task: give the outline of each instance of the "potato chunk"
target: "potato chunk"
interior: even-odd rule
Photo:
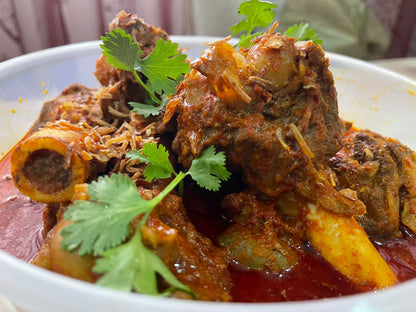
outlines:
[[[369,240],[367,235],[363,229],[353,217],[348,217],[336,215],[322,209],[316,209],[316,205],[308,204],[309,211],[306,217],[307,231],[307,236],[316,250],[334,267],[355,284],[363,290],[374,289],[379,289],[394,285],[397,281],[393,272]]]

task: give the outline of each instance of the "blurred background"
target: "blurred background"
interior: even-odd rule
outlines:
[[[238,5],[244,0],[0,0],[0,62],[19,55],[59,45],[99,39],[107,29],[110,22],[118,11],[123,10],[137,14],[149,23],[162,28],[172,35],[211,35],[225,36],[229,34],[229,27],[240,20],[237,14]],[[280,23],[277,31],[284,32],[291,24],[308,21],[324,41],[323,46],[325,50],[348,55],[367,60],[416,56],[416,0],[273,0],[279,7],[276,11],[276,18]]]

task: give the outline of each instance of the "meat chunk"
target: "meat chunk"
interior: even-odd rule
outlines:
[[[168,40],[168,34],[160,28],[156,28],[153,26],[146,23],[136,15],[131,13],[129,14],[121,10],[115,17],[109,25],[109,30],[120,28],[124,30],[127,34],[131,35],[133,42],[138,43],[143,52],[142,56],[143,58],[152,52],[158,39]],[[133,77],[127,73],[114,68],[106,61],[104,56],[101,56],[97,61],[97,65],[95,74],[99,82],[104,86],[112,85],[121,80],[127,78],[132,79]]]
[[[128,34],[132,36],[132,40],[139,45],[143,52],[142,59],[152,52],[158,39],[168,40],[168,36],[166,32],[159,28],[147,24],[135,14],[128,14],[122,11],[118,13],[109,26],[110,31],[113,29],[121,28]],[[135,101],[143,102],[146,97],[146,93],[136,81],[131,73],[114,68],[107,62],[104,55],[102,55],[97,59],[95,76],[102,86],[110,86],[121,82],[120,86],[123,92],[128,99],[134,98]]]
[[[279,212],[278,203],[276,200],[264,197],[251,190],[247,190],[240,193],[227,195],[223,200],[222,205],[227,214],[232,220],[232,225],[219,237],[219,243],[227,249],[230,255],[231,260],[243,265],[250,269],[259,270],[265,270],[277,274],[289,269],[298,264],[299,255],[301,254],[301,246],[304,239],[304,234],[300,219],[284,216]]]
[[[328,62],[321,48],[310,42],[295,43],[294,39],[270,31],[257,38],[253,46],[247,50],[236,52],[226,40],[215,42],[198,59],[191,63],[191,73],[187,75],[179,88],[178,94],[168,104],[165,120],[177,113],[177,134],[173,142],[173,149],[178,156],[179,162],[188,167],[193,159],[199,156],[204,149],[212,144],[224,150],[231,164],[241,170],[247,183],[267,195],[274,197],[286,191],[296,190],[305,197],[325,208],[344,214],[359,214],[365,212],[365,207],[355,196],[354,191],[338,192],[331,181],[330,171],[327,167],[328,158],[340,149],[341,126],[338,116],[337,100],[332,75],[328,69]]]
[[[131,72],[126,71],[114,68],[108,63],[105,56],[101,55],[96,61],[96,68],[95,75],[97,79],[104,88],[107,96],[103,96],[100,102],[104,113],[105,119],[111,123],[117,119],[124,118],[126,121],[132,109],[127,103],[131,101],[144,103],[149,96],[147,92],[140,86]],[[143,53],[141,56],[143,58],[150,54],[156,46],[156,43],[159,39],[168,40],[168,34],[161,29],[148,24],[143,20],[134,14],[128,14],[123,11],[118,13],[109,26],[110,31],[118,28],[122,29],[133,38],[131,40],[139,45]],[[155,117],[151,117],[148,123],[159,120],[161,118]],[[146,84],[146,77],[141,76],[141,78]],[[143,124],[143,118],[136,115],[135,117],[141,119]],[[138,76],[142,75],[137,71]]]
[[[178,97],[181,101],[178,120],[178,134],[174,143],[175,149],[179,152],[181,160],[185,165],[211,143],[229,148],[232,160],[247,169],[256,169],[246,176],[249,181],[258,182],[265,180],[262,192],[273,194],[275,185],[294,169],[305,164],[307,157],[296,142],[291,124],[296,126],[306,141],[315,162],[322,163],[328,155],[332,155],[339,149],[340,129],[335,88],[322,50],[311,42],[297,45],[293,39],[275,34],[268,34],[259,38],[257,43],[247,51],[235,53],[231,45],[224,41],[216,42],[195,61],[190,64],[193,70],[184,83]],[[253,152],[261,148],[266,162],[249,164],[252,153],[240,153],[242,149]],[[272,172],[262,166],[272,166],[276,171]],[[287,165],[279,166],[269,164],[276,162]]]
[[[211,240],[199,233],[189,219],[181,199],[177,196],[173,195],[169,195],[155,209],[149,217],[146,225],[142,230],[144,241],[147,245],[153,249],[176,277],[195,292],[200,300],[223,301],[231,301],[230,291],[232,284],[227,268],[228,264],[228,258],[224,249],[214,246]]]
[[[366,130],[358,131],[350,130],[345,136],[342,149],[336,155],[330,159],[329,164],[336,173],[340,186],[356,190],[359,199],[365,203],[367,210],[365,215],[356,217],[359,222],[370,236],[376,239],[386,239],[400,235],[399,226],[400,215],[403,223],[416,233],[416,188],[415,153],[399,142],[390,138],[386,138],[376,133]]]
[[[90,125],[93,125],[95,120],[102,118],[103,114],[100,105],[97,104],[93,94],[94,90],[76,83],[67,87],[58,97],[51,101],[44,103],[39,117],[31,129],[31,133],[38,130],[43,127],[49,122],[54,122],[61,119],[66,120],[73,124],[76,124],[80,122],[85,122]]]

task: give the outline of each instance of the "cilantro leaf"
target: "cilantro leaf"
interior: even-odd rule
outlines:
[[[223,152],[216,153],[214,146],[211,146],[205,150],[198,159],[194,159],[188,172],[189,175],[196,181],[198,185],[212,191],[216,191],[219,189],[221,181],[227,181],[231,174],[230,174],[225,167],[225,156]]]
[[[186,73],[189,71],[189,64],[185,62],[186,55],[178,53],[178,43],[173,43],[169,40],[165,42],[163,39],[158,39],[154,51],[146,57],[142,59],[137,59],[135,65],[135,69],[144,74],[149,80],[151,90],[158,94],[164,93],[168,95],[176,93],[176,85],[178,84],[177,80],[181,78]]]
[[[90,197],[89,201],[77,200],[71,207],[70,205],[64,215],[64,220],[71,220],[75,222],[64,228],[62,232],[63,239],[62,244],[63,249],[72,251],[79,248],[78,253],[81,255],[89,254],[100,255],[106,250],[118,245],[128,237],[129,233],[129,224],[138,214],[147,212],[151,206],[151,202],[143,199],[137,191],[137,187],[128,177],[121,174],[114,174],[111,176],[100,177],[97,182],[92,182],[88,187],[87,193]]]
[[[134,102],[130,102],[128,103],[133,109],[137,114],[142,115],[146,118],[150,116],[158,116],[166,106],[169,101],[169,100],[164,93],[161,97],[161,103],[158,107],[154,105],[157,104],[152,101],[147,101],[150,103],[145,104]]]
[[[88,187],[89,200],[85,201],[81,200],[75,201],[64,214],[64,219],[74,221],[60,232],[63,237],[61,245],[63,249],[72,251],[77,249],[80,255],[91,254],[104,257],[97,260],[93,271],[104,274],[97,283],[101,285],[127,291],[133,290],[148,294],[159,294],[157,287],[156,273],[163,277],[171,286],[165,293],[170,294],[176,289],[195,295],[191,290],[179,282],[156,254],[149,250],[143,245],[140,234],[140,227],[144,225],[151,211],[189,174],[201,186],[211,190],[218,190],[221,180],[227,180],[231,174],[225,168],[225,155],[221,152],[217,154],[214,147],[210,147],[203,152],[200,157],[193,161],[190,169],[185,173],[181,171],[175,173],[169,160],[169,155],[164,146],[159,146],[155,143],[145,143],[140,153],[136,151],[129,153],[128,157],[136,158],[148,164],[144,175],[150,180],[156,177],[170,177],[173,173],[176,177],[155,197],[150,200],[146,200],[141,197],[134,182],[122,174],[100,177],[96,182],[92,182]],[[128,237],[130,222],[140,214],[144,214],[135,235],[128,241],[124,242]]]
[[[136,61],[143,53],[140,47],[136,42],[132,42],[132,38],[130,35],[126,34],[124,30],[119,28],[117,29],[113,29],[110,33],[106,33],[106,36],[101,38],[103,42],[100,46],[102,49],[103,53],[106,57],[107,62],[108,62],[114,67],[122,70],[129,71],[134,70],[134,65]]]
[[[92,268],[95,273],[105,273],[97,282],[99,285],[125,291],[129,291],[133,290],[140,293],[155,295],[159,295],[157,284],[157,273],[167,282],[171,285],[162,295],[169,295],[175,290],[180,290],[189,293],[195,297],[195,295],[189,288],[178,281],[157,255],[145,247],[142,241],[140,230],[137,231],[130,241],[118,247],[109,250],[104,253],[104,257],[97,260],[96,265]]]
[[[137,159],[148,164],[144,172],[145,177],[147,181],[151,181],[155,178],[163,179],[171,177],[175,172],[173,168],[169,159],[169,154],[166,149],[163,145],[158,145],[154,143],[146,143],[142,148],[141,152],[135,151],[131,151],[126,156],[132,159]]]
[[[259,36],[265,32],[257,32],[250,35],[248,35],[244,34],[240,36],[239,41],[237,44],[237,46],[248,48],[250,45],[251,40],[258,36]]]
[[[297,41],[309,41],[309,40],[313,41],[316,45],[322,44],[323,41],[319,38],[319,35],[315,33],[315,30],[310,27],[309,23],[303,24],[305,23],[301,23],[298,25],[299,24],[294,24],[294,25],[288,28],[288,29],[283,35],[294,38],[296,42]]]
[[[136,239],[133,237],[130,241],[119,246],[108,250],[103,253],[103,257],[96,260],[96,263],[92,270],[96,273],[105,273],[97,282],[98,285],[124,291],[131,291],[135,279],[136,271],[140,265],[136,259],[139,257],[135,254],[140,252],[135,246]]]
[[[143,53],[139,45],[132,41],[132,37],[123,30],[119,28],[105,34],[107,36],[101,37],[103,42],[100,46],[103,53],[106,57],[107,62],[116,68],[131,72],[136,80],[149,95],[153,103],[160,105],[164,103],[155,94],[168,96],[176,93],[176,85],[182,80],[184,75],[189,71],[189,65],[185,60],[187,56],[178,52],[178,43],[172,43],[169,39],[166,43],[162,38],[158,40],[153,51],[143,59],[141,57]],[[145,84],[136,71],[138,71],[147,78],[147,84]],[[155,114],[155,110],[147,110],[144,114]],[[142,109],[140,104],[138,110]]]
[[[136,102],[129,102],[128,104],[133,107],[133,111],[137,112],[139,115],[143,115],[146,119],[147,118],[150,116],[156,116],[160,114],[163,109],[163,105],[157,106],[150,104],[144,104]]]
[[[271,10],[278,6],[269,2],[256,0],[244,1],[246,2],[241,3],[238,9],[239,11],[239,15],[244,15],[248,18],[242,20],[238,23],[230,27],[230,31],[232,31],[234,36],[241,32],[246,32],[246,34],[241,35],[240,40],[236,45],[248,48],[251,40],[255,37],[263,33],[264,32],[258,32],[251,34],[255,27],[265,28],[274,20],[275,12]]]

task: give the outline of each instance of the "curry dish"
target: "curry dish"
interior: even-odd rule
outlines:
[[[225,153],[232,176],[218,192],[203,191],[193,182],[186,180],[183,195],[173,191],[152,211],[144,226],[140,230],[144,244],[158,256],[178,280],[192,290],[200,300],[223,301],[284,301],[331,297],[385,288],[416,275],[415,259],[408,260],[413,273],[403,278],[383,251],[383,244],[396,240],[411,240],[416,232],[416,154],[398,141],[367,130],[356,129],[338,116],[337,94],[328,61],[321,47],[310,41],[298,41],[275,32],[273,26],[249,47],[236,51],[227,38],[211,43],[199,58],[190,61],[191,68],[160,115],[144,117],[131,110],[129,101],[145,102],[147,95],[131,73],[113,68],[103,55],[97,59],[95,75],[102,87],[94,91],[76,83],[68,87],[54,100],[44,104],[41,115],[27,136],[11,152],[11,169],[14,183],[21,192],[35,201],[46,203],[44,215],[45,242],[31,263],[53,271],[94,283],[100,276],[92,270],[96,260],[94,255],[79,256],[61,248],[61,231],[70,223],[61,217],[73,201],[87,198],[86,185],[100,176],[122,173],[131,178],[143,198],[154,198],[171,180],[157,179],[150,182],[144,178],[145,163],[125,157],[128,152],[141,149],[148,141],[162,144],[170,151],[172,166],[186,169],[210,145]],[[110,25],[110,29],[121,28],[139,44],[145,57],[153,50],[158,39],[169,39],[165,32],[147,24],[135,15],[120,12]],[[131,232],[138,228],[140,216],[130,223]],[[188,294],[178,291],[172,296],[189,299]],[[167,282],[159,281],[161,289]]]

